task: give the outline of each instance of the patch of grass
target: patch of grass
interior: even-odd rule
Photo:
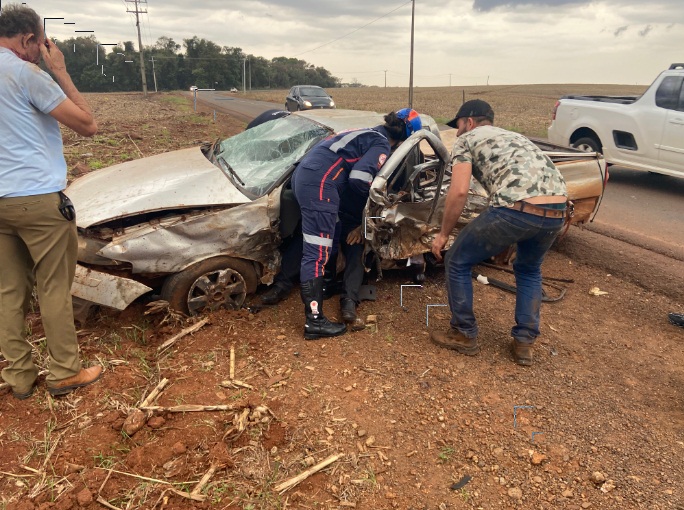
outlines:
[[[103,168],[107,166],[107,164],[100,160],[97,159],[89,161],[88,165],[89,165],[91,169],[96,170]]]
[[[439,454],[438,455],[439,462],[444,463],[446,463],[450,461],[452,456],[455,452],[455,449],[451,446],[446,446],[442,447]]]
[[[188,98],[180,96],[170,95],[164,95],[166,96],[161,96],[160,99],[163,102],[170,103],[176,105],[183,105],[187,106],[190,100]]]
[[[211,123],[212,119],[211,117],[206,117],[198,115],[190,115],[189,120],[194,123],[197,124],[201,124],[205,125]]]
[[[224,498],[234,491],[234,486],[223,481],[207,485],[202,492],[210,498],[213,505],[221,503]]]
[[[143,346],[147,346],[147,339],[146,334],[149,324],[145,319],[140,326],[134,324],[130,326],[123,327],[124,332],[124,336],[130,341],[136,344]]]
[[[156,372],[155,368],[153,367],[147,359],[144,351],[139,350],[135,350],[132,354],[137,357],[139,362],[139,366],[144,376],[148,379],[152,379]]]
[[[254,488],[247,494],[243,494],[240,498],[244,503],[243,510],[251,509],[252,510],[261,510],[282,509],[283,501],[278,493],[273,491],[273,486],[277,478],[280,465],[276,464],[275,468],[269,473],[265,475],[260,486]]]
[[[116,351],[120,350],[122,345],[122,339],[120,335],[116,332],[112,332],[105,337],[101,338],[99,343],[108,351],[110,355],[113,355],[115,350]]]
[[[114,467],[117,463],[116,458],[112,455],[106,455],[102,452],[99,453],[93,457],[96,466],[105,469],[109,469]]]

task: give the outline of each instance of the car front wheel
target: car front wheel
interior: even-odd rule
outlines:
[[[253,292],[257,285],[257,277],[253,267],[249,262],[225,256],[219,256],[199,262],[190,266],[184,270],[167,278],[162,287],[161,298],[169,302],[170,308],[190,315],[196,315],[221,308],[236,310],[242,306],[248,293]]]

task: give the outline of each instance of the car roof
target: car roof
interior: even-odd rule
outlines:
[[[327,127],[338,133],[345,130],[363,128],[373,127],[384,124],[384,114],[368,111],[364,111],[340,109],[317,109],[295,112],[291,114],[301,116],[314,121]],[[420,114],[423,123],[423,127],[432,131],[438,133],[438,128],[433,118],[425,114]]]
[[[383,115],[375,112],[338,109],[317,109],[297,112],[293,112],[292,115],[298,115],[310,119],[331,129],[336,132],[367,127],[374,127],[383,123]]]

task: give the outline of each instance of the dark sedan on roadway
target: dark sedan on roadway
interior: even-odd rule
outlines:
[[[321,87],[309,85],[299,85],[291,88],[286,99],[285,106],[287,110],[291,112],[296,111],[325,108],[335,108],[335,104],[331,96]]]

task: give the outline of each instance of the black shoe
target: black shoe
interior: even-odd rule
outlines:
[[[278,285],[274,285],[265,292],[260,297],[262,304],[267,305],[273,305],[277,304],[285,299],[289,294],[290,290],[282,288]]]
[[[340,305],[342,318],[345,323],[354,323],[357,317],[356,310],[356,304],[353,299],[344,297],[340,299]]]
[[[680,327],[684,327],[684,314],[670,313],[668,314],[669,322],[672,324]]]
[[[302,283],[300,288],[302,299],[305,305],[305,311],[306,321],[304,331],[304,336],[306,340],[313,340],[321,338],[337,336],[346,332],[346,325],[341,323],[334,323],[328,320],[323,314],[322,308],[323,302],[323,279],[319,277]]]

